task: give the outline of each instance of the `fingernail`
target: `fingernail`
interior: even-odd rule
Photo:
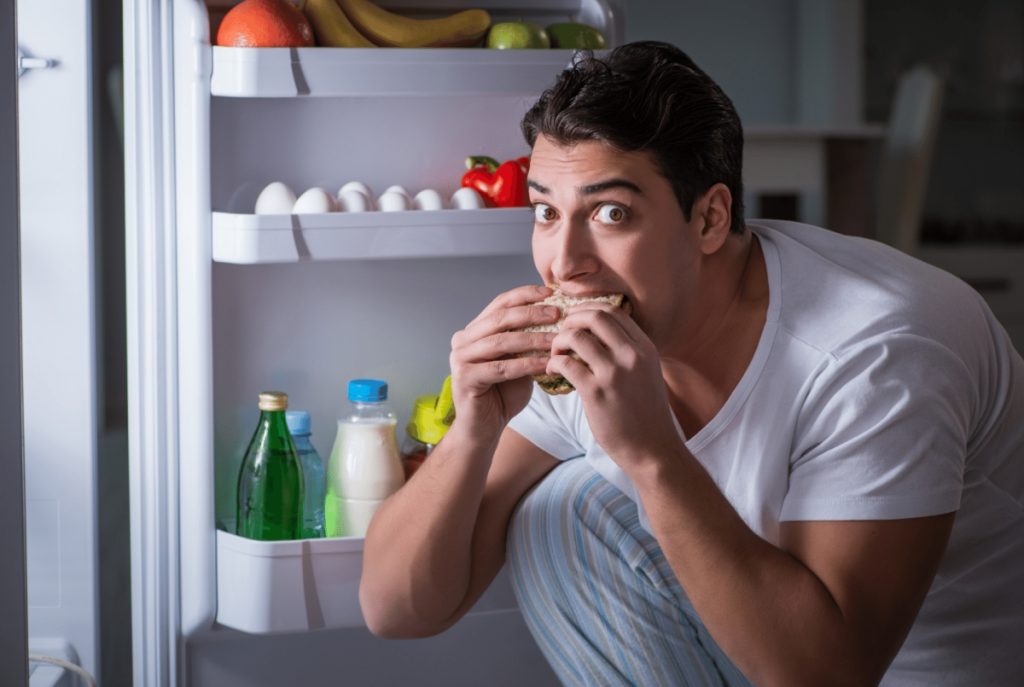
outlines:
[[[554,307],[545,307],[544,313],[546,316],[551,317],[560,316],[561,312],[558,308]]]

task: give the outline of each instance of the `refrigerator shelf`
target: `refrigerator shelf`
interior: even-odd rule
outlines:
[[[250,540],[218,529],[216,533],[217,559],[217,622],[224,626],[253,634],[300,632],[311,630],[366,627],[357,596],[362,568],[364,538],[354,537],[268,542]],[[468,614],[515,611],[518,607],[506,569],[502,570]]]
[[[436,96],[492,96],[539,95],[571,61],[574,51],[562,49],[536,50],[497,50],[478,48],[397,49],[391,48],[241,48],[214,46],[211,91],[213,96],[252,97]]]
[[[266,542],[252,540],[217,530],[217,621],[225,626],[251,633],[293,632],[314,629],[364,626],[358,599],[358,589],[362,563],[363,538],[351,538]]]
[[[304,215],[262,215],[212,212],[212,257],[215,262],[242,264],[280,263],[329,260],[348,260],[509,255],[529,254],[534,215],[530,208],[488,208],[490,209],[316,214]]]

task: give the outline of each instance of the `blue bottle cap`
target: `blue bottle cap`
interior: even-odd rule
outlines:
[[[348,388],[348,400],[355,402],[379,402],[387,400],[388,387],[387,382],[381,380],[367,379],[355,379],[349,381]]]
[[[287,425],[290,433],[294,435],[299,434],[310,434],[310,414],[306,411],[286,411],[285,416]]]

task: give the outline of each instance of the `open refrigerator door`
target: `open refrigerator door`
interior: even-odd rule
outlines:
[[[527,207],[255,214],[256,201],[267,184],[281,181],[297,192],[317,187],[334,190],[353,180],[379,192],[396,184],[410,193],[433,188],[443,200],[456,193],[467,155],[486,154],[504,161],[528,154],[517,125],[528,107],[574,56],[571,50],[491,50],[484,48],[242,48],[211,46],[212,25],[232,4],[178,0],[166,5],[125,2],[125,63],[137,65],[126,81],[126,162],[134,666],[136,684],[270,684],[281,679],[307,681],[343,674],[354,684],[399,684],[416,679],[429,684],[557,684],[523,623],[504,572],[466,618],[444,635],[414,642],[384,642],[367,632],[356,599],[363,558],[361,537],[267,542],[247,540],[232,533],[238,467],[254,422],[257,392],[278,387],[312,417],[313,443],[327,456],[347,380],[363,376],[387,379],[402,428],[417,395],[436,390],[446,374],[451,334],[464,326],[496,293],[537,280],[530,256],[531,212]],[[604,0],[433,2],[403,0],[382,5],[409,14],[483,7],[497,20],[578,21],[600,27],[612,47],[622,41],[622,15]]]

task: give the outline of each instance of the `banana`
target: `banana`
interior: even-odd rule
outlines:
[[[474,45],[480,41],[491,25],[490,15],[482,9],[465,10],[442,18],[432,19],[415,19],[395,14],[380,7],[369,0],[337,0],[342,9],[356,27],[371,40],[382,46],[409,48]]]
[[[346,15],[335,0],[305,0],[302,6],[302,10],[313,27],[316,39],[318,45],[328,47],[376,47],[376,45],[359,32]]]

